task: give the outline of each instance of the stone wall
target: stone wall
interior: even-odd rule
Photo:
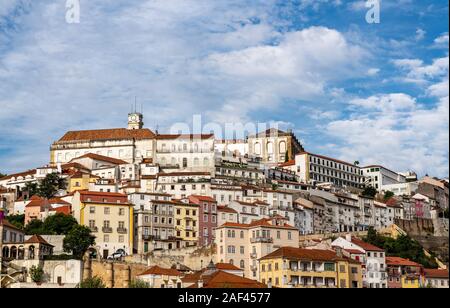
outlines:
[[[128,288],[130,281],[136,278],[136,276],[145,271],[149,267],[144,264],[137,264],[121,262],[91,261],[90,268],[91,266],[90,276],[92,277],[96,276],[102,279],[105,284],[108,288]],[[83,279],[89,274],[85,272]]]
[[[405,231],[408,235],[412,237],[415,236],[421,236],[434,235],[434,229],[433,220],[429,219],[424,219],[416,218],[418,219],[410,220],[403,220],[397,219],[395,220],[395,224]]]

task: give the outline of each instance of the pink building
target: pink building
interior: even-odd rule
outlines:
[[[198,213],[199,217],[198,221],[199,223],[199,246],[206,246],[212,244],[214,240],[214,230],[217,226],[217,201],[213,198],[206,196],[192,195],[188,197],[191,203],[199,205],[199,209]]]

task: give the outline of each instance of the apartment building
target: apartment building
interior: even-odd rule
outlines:
[[[407,178],[405,176],[379,165],[369,165],[371,166],[362,167],[361,169],[366,180],[366,185],[369,185],[380,191],[388,190],[383,186],[405,183]]]
[[[170,173],[159,173],[157,179],[156,192],[161,192],[173,194],[174,198],[181,199],[186,198],[190,195],[210,195],[211,181],[211,173],[207,172],[174,172]]]
[[[216,234],[217,254],[217,262],[222,263],[230,263],[244,270],[245,277],[257,280],[259,279],[259,270],[258,261],[260,258],[269,254],[281,247],[298,247],[299,239],[299,233],[297,229],[285,223],[284,219],[274,217],[269,219],[262,219],[249,224],[233,223],[228,222],[220,226],[215,230]]]
[[[303,152],[295,156],[296,171],[299,176],[301,181],[307,183],[331,183],[339,187],[346,187],[361,188],[364,183],[364,176],[360,167],[354,164],[321,155]]]
[[[128,254],[132,254],[133,250],[133,206],[129,201],[127,195],[118,193],[97,192],[87,191],[76,191],[73,197],[72,207],[73,215],[80,224],[89,227],[95,237],[96,247],[101,256],[105,258],[119,249],[123,249]]]
[[[265,179],[263,171],[254,166],[250,166],[246,163],[219,159],[220,160],[216,160],[215,169],[215,173],[214,178],[216,183],[232,185],[240,185],[244,184],[257,185],[263,183]]]
[[[310,234],[314,234],[314,203],[306,199],[302,198],[299,198],[294,201],[294,206],[295,218],[294,227],[296,227],[302,235]]]
[[[386,257],[386,261],[388,277],[388,288],[420,288],[423,284],[423,266],[419,264],[408,259],[397,257]]]
[[[214,241],[214,230],[217,226],[218,218],[217,201],[210,197],[206,196],[201,196],[193,195],[189,197],[190,203],[198,205],[199,212],[198,219],[198,231],[199,229],[198,238],[198,246],[206,246],[211,245]]]
[[[235,200],[239,201],[244,199],[243,198],[244,192],[241,186],[226,185],[222,185],[214,184],[215,185],[211,185],[211,195],[218,203],[218,205],[223,205],[221,206],[227,205],[231,202]]]
[[[329,250],[307,249],[288,247],[283,247],[260,259],[260,277],[259,281],[277,288],[362,288],[362,268],[361,263],[343,256],[339,253]]]
[[[267,218],[270,216],[269,209],[269,204],[262,202],[253,202],[253,203],[241,201],[233,201],[227,206],[234,210],[238,213],[238,222],[243,224],[247,224],[253,222],[251,221],[259,220],[263,218]]]
[[[133,251],[139,254],[147,253],[155,249],[167,249],[175,247],[174,214],[174,207],[171,201],[171,195],[162,193],[133,193],[128,195],[129,202],[134,205],[134,236]]]
[[[339,247],[345,250],[364,252],[364,259],[359,261],[363,262],[363,277],[364,287],[369,288],[387,288],[386,258],[384,250],[373,245],[367,243],[355,237],[349,235],[344,238],[340,237],[332,242],[332,247]],[[359,253],[354,255],[359,257]]]
[[[198,245],[199,225],[199,205],[192,203],[187,199],[173,200],[174,208],[175,235],[177,238],[177,248],[182,247],[190,247]]]
[[[221,226],[226,223],[228,222],[233,223],[238,223],[238,216],[239,216],[237,211],[227,206],[218,206],[217,209],[218,213],[217,215],[218,221],[217,226]]]
[[[449,273],[448,269],[424,269],[424,286],[428,287],[429,286],[433,288],[449,288]]]
[[[156,151],[155,162],[159,164],[162,169],[173,169],[188,172],[212,172],[214,168],[214,135],[212,134],[195,135],[189,134],[160,134],[156,136]]]

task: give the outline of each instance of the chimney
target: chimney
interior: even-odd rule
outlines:
[[[352,238],[352,235],[350,234],[346,234],[346,235],[345,239],[349,242],[351,242]]]

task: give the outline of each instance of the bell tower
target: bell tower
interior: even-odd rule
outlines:
[[[134,109],[132,109],[131,113],[128,114],[128,128],[129,130],[142,129],[144,124],[143,121],[143,105],[141,105],[141,112],[138,112],[137,109],[137,97],[135,97],[135,100]]]
[[[138,112],[128,113],[128,129],[131,130],[138,129],[142,129],[144,124],[143,121],[143,114]]]

